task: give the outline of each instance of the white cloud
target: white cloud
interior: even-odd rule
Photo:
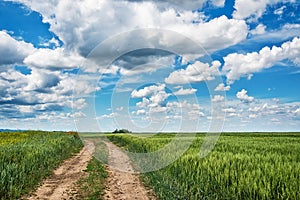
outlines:
[[[226,87],[224,83],[220,83],[215,89],[214,91],[229,91],[231,87],[229,85],[227,86]]]
[[[300,102],[286,103],[275,102],[275,104],[274,105],[274,100],[268,101],[268,102],[260,100],[261,102],[254,104],[254,106],[250,107],[249,107],[247,111],[258,116],[269,116],[273,118],[282,119],[280,120],[281,122],[283,117],[290,118],[290,119],[296,117],[300,114],[299,103]]]
[[[25,0],[20,0],[16,2],[23,3],[33,10],[39,12],[43,17],[43,21],[50,24],[50,30],[58,36],[64,43],[64,48],[69,51],[74,52],[78,52],[82,55],[86,56],[94,47],[108,37],[118,34],[122,32],[139,28],[161,28],[179,33],[191,38],[202,45],[206,50],[211,51],[230,46],[246,39],[248,31],[247,25],[244,20],[229,19],[225,16],[221,16],[205,23],[202,19],[204,14],[196,12],[177,10],[171,7],[168,9],[160,9],[156,1],[149,1],[133,2],[105,0],[101,1],[95,0],[88,0],[82,1],[78,0],[50,1],[46,3],[35,0],[31,1]],[[130,39],[129,43],[134,44],[138,37],[144,37],[148,43],[157,46],[162,45],[179,49],[190,50],[185,41],[176,40],[172,35],[168,34],[162,36],[158,38],[148,34],[136,36],[135,34]],[[218,0],[213,3],[220,6],[224,1]],[[205,1],[201,1],[197,4],[201,5]],[[126,44],[123,48],[129,48]],[[197,21],[201,23],[191,23]]]
[[[161,84],[157,85],[153,85],[142,88],[144,89],[136,90],[132,91],[131,96],[133,98],[143,98],[141,102],[139,102],[136,104],[138,107],[145,108],[150,108],[154,109],[160,107],[164,102],[170,95],[169,93],[166,93],[165,89],[166,85],[164,84]]]
[[[59,72],[54,72],[41,69],[31,68],[31,74],[25,75],[13,69],[9,69],[0,73],[0,92],[1,96],[0,103],[0,110],[7,108],[13,111],[13,115],[0,112],[0,118],[4,116],[6,118],[33,118],[42,120],[41,112],[45,114],[44,116],[54,115],[58,115],[64,112],[64,109],[68,109],[72,108],[72,98],[74,82],[74,75],[63,74]],[[73,106],[74,109],[82,109],[87,105],[84,99],[74,99]],[[88,88],[92,86],[86,85],[74,88],[74,92],[82,95],[87,92],[92,91]],[[73,117],[70,115],[66,116],[67,117]]]
[[[285,25],[284,23],[283,29],[299,29],[300,28],[300,24],[294,24],[286,23]]]
[[[233,14],[233,17],[238,19],[242,19],[252,17],[256,19],[257,19],[262,16],[268,5],[269,6],[274,5],[281,2],[290,2],[294,3],[296,1],[294,0],[236,0],[234,6],[235,10]]]
[[[235,113],[236,111],[237,110],[231,107],[230,108],[226,108],[222,109],[223,112],[230,113]]]
[[[193,88],[187,89],[182,88],[184,87],[180,87],[178,91],[174,92],[174,95],[188,95],[195,94],[197,91],[198,90]]]
[[[251,107],[247,110],[250,112],[262,115],[278,115],[283,114],[287,116],[290,113],[294,113],[293,109],[296,107],[294,105],[290,105],[281,103],[282,104],[276,103],[278,104],[272,104],[268,102],[269,103],[262,103],[253,107]]]
[[[272,118],[271,121],[277,123],[281,123],[281,121],[277,118]]]
[[[151,106],[153,107],[150,106],[149,114],[150,113],[162,113],[166,112],[168,108],[167,107],[157,106]]]
[[[240,90],[242,91],[237,92],[236,97],[240,100],[245,103],[249,103],[254,101],[254,97],[248,96],[247,91],[244,89]]]
[[[162,105],[163,102],[164,104],[164,101],[171,95],[169,94],[164,91],[160,91],[160,92],[153,94],[150,98],[151,104],[148,106],[153,108],[154,107],[156,107]]]
[[[225,3],[225,0],[214,0],[212,1],[213,5],[214,5],[218,7],[224,7]]]
[[[185,100],[184,101],[178,102],[167,102],[166,107],[169,115],[176,116],[181,116],[182,119],[198,120],[199,117],[201,117],[205,116],[204,109],[200,105],[196,103],[192,103]]]
[[[32,106],[24,106],[20,105],[22,106],[17,106],[17,107],[20,111],[22,113],[30,113],[34,112],[34,110]]]
[[[136,106],[141,107],[139,108],[144,108],[148,107],[149,103],[150,105],[150,100],[144,97],[143,97],[142,101],[137,103]]]
[[[71,116],[77,119],[80,118],[86,117],[86,115],[84,113],[80,112],[76,112]]]
[[[196,110],[192,110],[188,112],[188,115],[192,118],[204,117],[205,115],[202,111]]]
[[[284,10],[285,8],[286,10],[286,6],[283,6],[279,8],[274,11],[274,14],[282,16],[281,15],[283,14]]]
[[[100,119],[112,119],[116,117],[117,115],[118,117],[118,113],[111,113],[109,114],[105,114],[98,117]]]
[[[300,115],[300,108],[298,108],[293,112],[297,115]]]
[[[107,68],[99,68],[98,71],[101,75],[105,74],[109,74],[116,75],[120,69],[120,67],[113,65],[111,66],[110,66]]]
[[[92,80],[96,81],[98,77],[95,78],[91,76],[86,76],[88,77],[81,76],[80,79],[75,80],[77,79],[76,75],[72,75],[62,74],[64,75],[60,75],[60,79],[61,79],[57,86],[53,88],[58,94],[62,95],[66,95],[70,96],[73,95],[78,98],[81,96],[82,97],[91,94],[91,93],[96,91],[100,91],[101,89],[99,86],[92,84]]]
[[[73,103],[73,107],[72,105],[73,109],[77,109],[80,110],[86,107],[87,105],[86,101],[84,101],[86,100],[82,98],[80,99],[74,100]]]
[[[174,55],[170,56],[168,56],[160,58],[161,57],[155,58],[152,56],[148,56],[148,59],[145,61],[150,63],[140,65],[138,64],[132,68],[128,68],[124,67],[125,66],[120,67],[120,74],[126,77],[124,78],[126,78],[129,76],[137,75],[145,73],[152,73],[159,69],[160,69],[164,68],[172,63],[174,59]],[[141,56],[140,56],[135,60],[143,61],[141,58]],[[131,61],[132,66],[133,65],[135,64],[134,61]],[[155,64],[152,62],[158,63],[160,64]]]
[[[135,113],[138,115],[145,115],[146,113],[147,112],[143,109],[139,110]]]
[[[122,106],[117,108],[116,107],[116,111],[123,111],[124,109],[124,107]]]
[[[251,34],[256,35],[260,35],[265,33],[266,31],[266,26],[262,24],[261,24],[257,25],[257,26],[253,31],[252,29]]]
[[[80,55],[75,54],[66,52],[63,48],[58,48],[53,50],[51,49],[39,49],[25,58],[24,63],[29,66],[32,66],[40,68],[59,69],[63,69],[80,67],[84,60]]]
[[[24,89],[29,91],[32,90],[40,90],[53,87],[58,85],[60,81],[60,79],[57,73],[51,73],[40,70],[38,70],[35,68],[33,68],[31,74],[26,76],[26,77],[28,80],[28,84]]]
[[[140,98],[149,96],[155,93],[158,93],[165,90],[166,85],[164,84],[161,84],[157,85],[153,85],[146,87],[142,88],[144,89],[136,90],[132,91],[131,96],[133,98]]]
[[[204,108],[201,108],[199,104],[193,103],[187,102],[189,101],[183,100],[185,101],[177,102],[168,102],[166,106],[170,108],[178,108],[183,109],[185,108],[193,110],[201,110]]]
[[[245,54],[241,54],[235,53],[227,55],[224,59],[225,63],[222,70],[226,73],[228,83],[232,83],[237,80],[242,76],[249,75],[253,73],[259,72],[264,69],[272,67],[275,63],[285,59],[288,59],[299,65],[300,61],[299,54],[300,56],[300,38],[296,37],[291,41],[285,42],[279,47],[273,46],[272,48],[266,47],[262,48],[259,52],[254,52]]]
[[[221,65],[222,64],[218,61],[214,61],[210,67],[209,64],[200,62],[201,61],[197,61],[193,64],[189,65],[186,69],[182,69],[172,72],[165,80],[166,83],[171,84],[186,84],[196,82],[200,82],[214,80],[216,75],[219,73],[218,69]]]
[[[249,117],[250,118],[254,119],[258,117],[258,115],[254,114],[250,114]]]
[[[0,61],[0,65],[17,64],[22,64],[24,59],[25,58],[29,55],[35,51],[35,49],[32,44],[21,41],[16,40],[9,35],[6,31],[0,31],[0,56],[1,54]]]
[[[45,47],[49,48],[49,47],[53,45],[54,48],[57,47],[61,46],[60,45],[59,41],[53,37],[52,39],[48,40],[39,36],[40,44],[38,45]]]
[[[225,100],[224,96],[219,95],[215,95],[211,100],[213,102],[220,102]]]
[[[57,40],[45,41],[44,46],[55,45],[58,49],[36,49],[30,44],[12,38],[4,31],[0,31],[0,64],[26,63],[32,71],[30,75],[25,75],[13,69],[0,71],[0,111],[14,109],[17,116],[36,117],[41,120],[52,122],[60,120],[64,122],[71,117],[70,113],[60,114],[65,107],[71,108],[73,87],[76,95],[85,96],[101,88],[91,85],[90,80],[87,76],[76,86],[73,74],[62,74],[59,70],[77,67],[84,59],[91,49],[107,38],[125,31],[141,28],[162,28],[180,33],[200,43],[209,52],[220,49],[239,43],[247,38],[248,28],[244,19],[258,18],[262,15],[268,5],[287,0],[253,0],[247,1],[243,0],[235,1],[234,19],[229,19],[224,15],[208,21],[204,13],[191,12],[189,8],[201,7],[206,0],[193,1],[142,1],[80,0],[52,0],[43,2],[36,0],[18,0],[41,14],[44,22],[50,24],[50,31],[57,35],[64,44],[61,48]],[[285,42],[286,46],[265,48],[258,52],[250,53],[246,55],[238,54],[234,57],[226,56],[224,71],[229,81],[234,81],[243,76],[248,76],[269,67],[283,59],[290,59],[295,63],[299,63],[299,38],[295,38],[292,42]],[[185,116],[194,117],[205,116],[205,111],[199,105],[186,102],[165,102],[169,95],[163,87],[154,89],[148,88],[136,90],[133,98],[142,98],[141,102],[137,103],[136,113],[141,115],[153,112],[167,112],[169,118],[181,119]],[[287,116],[299,117],[299,106],[264,104],[256,101],[246,93],[240,93],[240,99],[245,102],[253,101],[252,105],[236,103],[239,107],[231,107],[226,109],[228,116],[245,118],[254,117],[258,118],[263,114],[269,115],[280,120]],[[126,49],[128,44],[138,44],[140,38],[152,47],[163,46],[181,50],[186,54],[182,55],[185,62],[193,60],[199,56],[199,52],[189,48],[185,41],[180,41],[171,35],[166,34],[156,35],[147,34],[143,35],[132,35],[120,48]],[[218,69],[219,63],[211,66],[203,64],[195,63],[201,70],[193,70],[192,67],[172,73],[166,80],[174,84],[184,77],[183,83],[198,82],[215,79],[215,72],[212,68]],[[298,24],[284,25],[283,29],[294,29],[281,32],[265,33],[265,27],[262,23],[250,32],[255,35],[256,41],[264,37],[272,41],[272,34],[284,40],[298,33],[295,29],[300,29]],[[133,70],[118,65],[105,69],[97,68],[98,72],[108,74],[135,75],[145,72],[153,72],[161,65],[150,68],[142,68]],[[181,87],[174,94],[183,95],[196,93],[196,89],[185,89]],[[226,91],[230,90],[230,85],[220,84],[214,90],[219,91]],[[73,104],[82,109],[86,103],[80,98]],[[218,7],[224,6],[224,0],[208,1]],[[84,113],[76,112],[72,116],[79,117],[83,117]],[[112,113],[101,117],[106,118],[112,118],[116,114]],[[222,97],[214,96],[212,100],[221,101]],[[109,54],[111,49],[105,49]],[[276,13],[281,14],[280,8]],[[161,59],[158,63],[165,63]],[[199,23],[191,23],[195,20]],[[253,112],[257,110],[258,114]]]

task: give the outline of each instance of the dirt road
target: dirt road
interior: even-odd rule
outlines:
[[[72,194],[76,193],[76,188],[75,184],[80,178],[86,175],[84,171],[86,168],[88,163],[92,157],[92,153],[94,150],[94,145],[90,142],[86,142],[86,146],[76,155],[71,158],[64,161],[60,167],[54,171],[52,176],[45,180],[39,188],[29,197],[23,199],[34,200],[53,200],[70,199],[74,199]]]
[[[107,186],[105,193],[104,200],[135,200],[133,199],[141,200],[149,200],[156,199],[152,192],[148,190],[143,186],[137,173],[135,173],[128,156],[122,151],[123,150],[110,142],[106,142],[109,152],[109,163],[108,170],[109,174]]]
[[[53,172],[53,175],[44,181],[36,191],[28,197],[22,198],[29,200],[65,200],[76,199],[77,181],[84,176],[88,176],[86,172],[84,172],[90,160],[95,149],[94,143],[86,141],[86,145],[78,154],[63,162],[61,166]],[[149,200],[156,199],[152,192],[146,189],[141,182],[138,173],[135,173],[128,156],[118,147],[110,142],[105,142],[109,151],[109,164],[106,168],[109,173],[104,199],[107,200]]]

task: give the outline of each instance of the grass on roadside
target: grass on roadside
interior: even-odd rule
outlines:
[[[87,167],[86,171],[89,175],[81,179],[77,183],[79,187],[77,195],[77,199],[95,200],[103,199],[104,191],[106,182],[107,174],[107,173],[103,164],[95,158],[92,158],[89,163]]]
[[[18,199],[23,195],[27,194],[35,188],[36,188],[41,181],[52,173],[53,170],[59,166],[62,161],[70,157],[76,153],[79,152],[82,147],[82,143],[80,139],[74,135],[69,135],[63,132],[25,131],[27,132],[19,132],[9,133],[11,132],[0,133],[0,200]]]
[[[108,157],[108,151],[104,142],[102,138],[94,137],[82,137],[83,140],[90,140],[94,143],[95,147],[94,157],[89,161],[86,171],[88,175],[82,178],[77,182],[78,187],[77,196],[76,194],[77,199],[90,200],[99,200],[103,199],[104,192],[106,183],[106,179],[108,175],[108,174],[105,168],[105,163],[107,163]]]

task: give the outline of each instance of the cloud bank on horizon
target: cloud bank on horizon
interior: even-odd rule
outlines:
[[[226,105],[221,108],[227,115],[224,126],[224,131],[300,131],[300,4],[295,0],[188,0],[184,1],[128,0],[53,0],[49,1],[27,0],[4,0],[0,4],[0,128],[17,129],[75,130],[74,118],[78,119],[86,117],[85,110],[89,106],[88,97],[95,94],[95,111],[102,131],[111,131],[117,128],[133,129],[126,123],[129,119],[138,127],[137,131],[178,131],[183,120],[192,125],[199,121],[196,131],[207,131],[211,120],[211,102],[221,102],[226,100]],[[195,49],[184,41],[179,40],[171,34],[131,34],[126,41],[115,44],[122,49],[126,49],[128,45],[138,45],[142,40],[148,48],[128,52],[115,60],[109,67],[104,66],[104,60],[111,57],[111,47],[106,47],[104,56],[92,63],[89,57],[92,50],[107,39],[126,32],[145,29],[153,30],[164,30],[177,33],[198,43],[205,51],[195,54]],[[209,91],[206,83],[214,81],[220,73],[224,83],[218,83]],[[160,45],[186,53],[180,55],[161,49],[154,49]],[[78,70],[85,71],[80,84],[76,84]],[[79,97],[73,101],[73,95]],[[185,128],[183,131],[194,131]],[[227,97],[220,95],[225,92]],[[95,75],[101,73],[101,78]]]

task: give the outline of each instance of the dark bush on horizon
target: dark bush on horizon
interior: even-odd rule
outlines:
[[[117,129],[112,132],[113,133],[130,133],[132,132],[126,129],[121,129],[119,130]]]

